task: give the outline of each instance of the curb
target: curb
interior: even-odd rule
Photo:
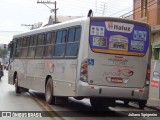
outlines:
[[[159,111],[160,111],[160,108],[158,108],[155,106],[146,105],[145,107]]]

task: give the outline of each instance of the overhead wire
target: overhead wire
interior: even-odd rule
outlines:
[[[103,4],[103,7],[101,4],[101,8],[103,9],[99,10],[99,13],[103,13],[105,16],[107,12],[108,14],[108,10],[114,12],[115,11],[116,12],[118,11],[114,8],[118,8],[120,5],[120,3],[127,2],[125,1],[122,2],[122,0],[120,1],[112,3],[114,4],[110,3],[108,3],[104,2],[106,3],[102,2],[100,3]],[[106,4],[106,8],[104,10],[104,6],[103,8],[104,4]],[[111,8],[113,5],[114,7],[111,9]],[[107,7],[107,5],[109,6],[111,7]],[[121,6],[123,6],[122,4]],[[125,7],[125,9],[126,9],[126,8]]]
[[[134,6],[130,6],[130,7],[124,9],[117,12],[110,15],[108,16],[111,16],[119,14],[119,13],[127,10],[128,9],[132,8]]]

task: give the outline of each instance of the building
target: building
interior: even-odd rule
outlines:
[[[134,9],[133,18],[140,21],[147,22],[151,27],[151,35],[152,53],[151,72],[150,82],[149,99],[155,100],[160,102],[160,67],[160,0],[134,0]]]
[[[160,0],[133,0],[133,18],[134,20],[138,20],[140,21],[147,22],[150,26],[151,24],[151,42],[153,50],[152,59],[159,60],[160,60]]]
[[[59,23],[67,21],[78,18],[81,18],[83,16],[57,16],[56,22]],[[55,16],[53,15],[52,14],[49,18],[48,24],[46,25],[50,25],[55,23]]]

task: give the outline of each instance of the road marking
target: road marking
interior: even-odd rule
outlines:
[[[30,92],[29,93],[34,101],[45,111],[54,111],[52,112],[48,112],[48,114],[49,114],[51,119],[54,120],[64,120],[64,119],[61,115],[57,113],[55,109],[50,107],[46,102],[39,99],[38,98],[36,95]],[[54,117],[54,118],[50,116],[57,116],[59,117]]]

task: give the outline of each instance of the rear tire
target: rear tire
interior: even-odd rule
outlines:
[[[146,107],[147,100],[141,100],[143,101],[139,101],[139,109],[144,109],[145,105]]]
[[[125,100],[124,103],[125,106],[128,106],[129,102],[128,100]]]
[[[53,82],[52,78],[49,78],[46,84],[45,89],[45,94],[46,102],[50,104],[55,104],[55,97],[53,95]]]
[[[20,89],[21,89],[18,85],[18,78],[16,74],[15,83],[15,93],[21,93]]]
[[[104,105],[104,100],[101,98],[90,98],[90,102],[93,108],[96,109],[104,109],[102,110],[107,109],[107,106]]]

